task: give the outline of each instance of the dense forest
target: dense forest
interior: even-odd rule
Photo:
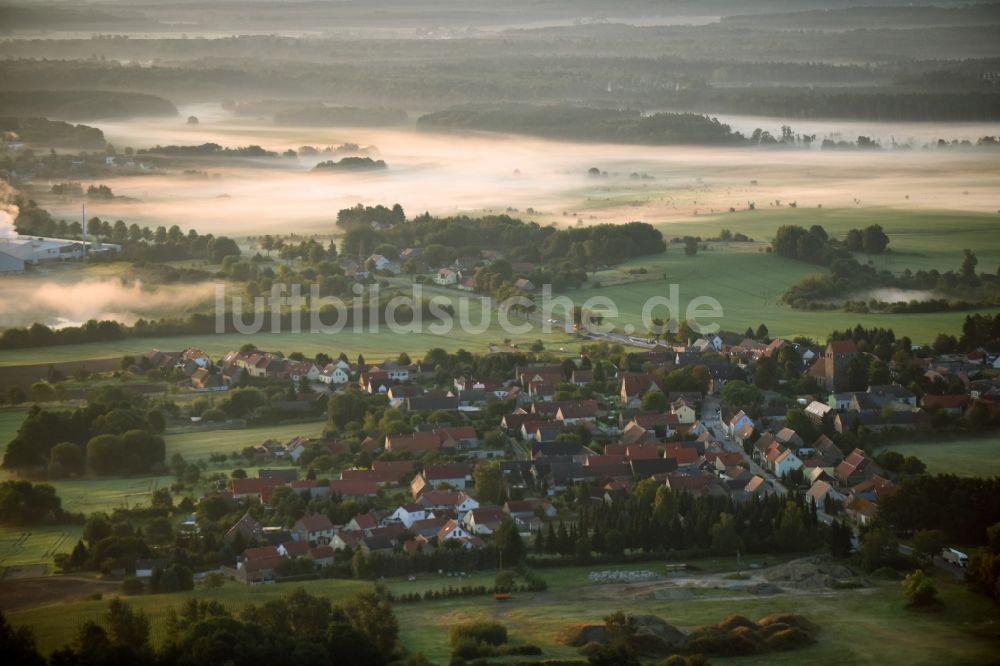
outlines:
[[[41,116],[70,120],[81,119],[101,119],[143,116],[177,116],[177,109],[171,102],[151,94],[100,90],[26,90],[6,89],[0,97],[0,115]],[[79,81],[78,86],[88,85],[86,81]]]
[[[879,120],[996,120],[998,18],[994,6],[883,7],[874,12],[849,8],[838,2],[786,3],[782,2],[716,3],[721,21],[689,25],[642,25],[628,20],[649,11],[685,16],[695,11],[693,4],[632,2],[616,4],[614,21],[580,19],[579,3],[549,2],[469,7],[466,3],[440,2],[417,11],[401,2],[380,3],[385,10],[364,16],[369,22],[391,24],[394,16],[417,28],[397,33],[338,34],[337,38],[273,34],[276,25],[300,22],[341,27],[366,14],[347,2],[329,6],[306,2],[272,16],[265,36],[244,33],[245,21],[259,20],[277,9],[261,2],[239,27],[240,35],[216,38],[167,35],[163,37],[100,35],[89,38],[5,40],[0,46],[0,89],[129,91],[167,97],[175,103],[231,100],[238,106],[252,100],[285,100],[267,112],[280,124],[330,125],[335,124],[384,125],[403,122],[402,110],[435,111],[462,104],[508,103],[573,104],[600,108],[778,115],[794,118],[853,118]],[[136,20],[127,9],[100,10]],[[537,27],[523,28],[525,17],[538,17]],[[606,6],[587,3],[599,15],[606,15]],[[228,17],[213,12],[211,23],[224,22]],[[477,20],[496,28],[479,31]]]
[[[278,125],[313,126],[344,126],[377,127],[398,125],[407,122],[407,114],[403,111],[398,109],[345,107],[331,107],[319,105],[312,105],[303,107],[284,109],[274,114],[274,122]]]
[[[561,262],[571,257],[574,245],[589,243],[599,249],[604,264],[614,264],[634,257],[662,253],[667,250],[662,234],[651,225],[644,223],[605,224],[566,229],[529,223],[504,215],[475,218],[464,216],[442,218],[424,214],[407,221],[401,207],[359,207],[342,210],[338,215],[337,225],[346,230],[340,251],[344,256],[363,256],[384,246],[385,254],[398,253],[405,248],[419,246],[423,248],[423,259],[430,265],[443,265],[459,256],[478,256],[484,250],[499,251],[508,262],[535,262],[545,264]],[[377,230],[371,222],[379,222]]]
[[[105,135],[100,129],[80,124],[75,125],[60,121],[54,121],[39,117],[22,117],[6,116],[0,118],[0,133],[9,139],[21,141],[31,146],[48,147],[57,147],[73,149],[105,149]]]
[[[717,120],[702,115],[663,113],[648,115],[632,110],[609,110],[564,106],[493,105],[489,106],[462,107],[424,115],[417,120],[417,127],[423,129],[477,130],[518,133],[557,139],[662,145],[739,145],[746,142],[745,138]]]

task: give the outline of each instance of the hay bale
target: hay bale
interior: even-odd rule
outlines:
[[[820,632],[820,627],[803,616],[796,613],[774,613],[759,619],[758,624],[765,627],[777,624],[786,625],[797,629],[814,638]]]
[[[778,629],[764,639],[767,649],[771,651],[781,651],[797,649],[810,645],[814,642],[810,636],[803,631],[795,627],[779,623],[771,626]]]
[[[742,615],[735,614],[727,617],[718,623],[718,627],[724,631],[731,631],[739,627],[746,627],[753,630],[759,629],[757,623]]]
[[[719,657],[752,655],[760,653],[762,644],[754,630],[748,627],[734,627],[734,631],[723,631],[717,626],[706,626],[698,629],[691,633],[685,643],[685,651]]]

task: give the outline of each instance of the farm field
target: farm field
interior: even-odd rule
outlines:
[[[221,453],[228,454],[242,450],[245,446],[258,445],[269,439],[275,439],[284,442],[297,436],[318,437],[322,432],[325,421],[288,424],[257,428],[194,430],[185,432],[168,430],[164,437],[166,445],[166,454],[167,460],[176,453],[180,453],[186,460],[193,461],[206,458],[213,453]]]
[[[642,308],[649,298],[668,297],[671,283],[679,286],[679,316],[683,319],[688,302],[700,296],[716,298],[722,306],[722,319],[702,319],[703,324],[718,323],[723,329],[740,332],[765,322],[772,336],[791,337],[801,335],[825,342],[831,331],[860,325],[890,327],[899,335],[908,335],[916,342],[930,342],[942,331],[959,331],[967,312],[952,312],[898,315],[880,314],[846,314],[838,311],[818,312],[795,310],[782,303],[781,299],[788,286],[809,274],[821,272],[823,268],[758,251],[763,244],[712,244],[712,248],[693,257],[685,256],[679,246],[670,244],[667,254],[639,259],[609,270],[597,272],[596,279],[601,286],[569,291],[568,295],[579,305],[596,296],[607,297],[618,307],[619,315],[615,321],[618,328],[631,325],[638,336],[647,332],[642,323]],[[668,317],[667,309],[660,305],[654,312],[654,316]],[[644,275],[629,275],[628,269],[644,269],[649,272]],[[1000,307],[983,312],[1000,313]]]
[[[927,465],[927,472],[931,474],[952,474],[969,477],[979,477],[1000,476],[1000,440],[995,437],[981,437],[937,442],[920,442],[888,445],[879,450],[893,450],[905,456],[915,455]]]
[[[864,590],[822,591],[761,597],[736,591],[700,590],[685,599],[658,599],[619,587],[587,583],[587,574],[598,566],[539,570],[551,584],[548,592],[518,594],[510,603],[498,604],[490,597],[473,597],[394,605],[406,649],[424,653],[434,664],[449,662],[448,630],[453,624],[478,619],[496,619],[508,625],[513,641],[537,644],[543,649],[545,658],[578,657],[577,651],[558,642],[559,633],[579,623],[600,623],[603,616],[619,608],[632,613],[653,613],[684,629],[715,622],[736,612],[754,619],[775,612],[799,612],[823,627],[817,644],[804,650],[763,656],[711,660],[715,663],[746,665],[816,663],[884,664],[889,663],[932,664],[971,664],[988,662],[1000,647],[1000,634],[991,620],[997,612],[986,598],[973,594],[963,584],[943,575],[934,576],[946,608],[938,613],[905,612],[898,582],[883,582]],[[163,642],[166,611],[191,597],[217,599],[234,613],[249,603],[260,603],[291,591],[295,585],[245,587],[228,581],[223,588],[164,595],[130,597],[128,602],[150,615],[154,643]],[[10,612],[14,625],[31,625],[44,652],[54,649],[71,640],[77,624],[89,618],[99,622],[106,608],[106,601],[81,601]],[[396,593],[466,584],[488,584],[493,574],[483,572],[463,581],[437,576],[422,576],[415,583],[392,579],[387,584]],[[339,580],[309,581],[308,592],[330,597],[334,603],[369,583]],[[651,562],[639,568],[656,569],[657,565]]]
[[[82,526],[69,525],[56,526],[0,527],[0,577],[7,568],[22,565],[48,564],[56,554],[71,551],[82,532]]]
[[[99,511],[109,512],[118,507],[148,504],[150,495],[155,489],[168,487],[175,481],[175,477],[170,475],[155,477],[115,478],[86,478],[58,480],[50,482],[56,489],[65,510],[87,514]]]
[[[264,333],[245,335],[236,333],[123,339],[118,341],[0,351],[0,368],[50,362],[73,362],[92,359],[119,358],[124,355],[145,353],[153,349],[171,350],[194,344],[214,358],[221,358],[226,353],[250,342],[262,349],[280,351],[287,354],[296,350],[310,356],[323,351],[335,357],[342,352],[353,358],[360,354],[371,359],[395,358],[403,350],[417,359],[430,349],[439,347],[451,352],[463,349],[474,352],[487,352],[491,342],[499,344],[507,337],[524,348],[537,339],[542,339],[551,351],[574,342],[571,336],[556,332],[545,334],[539,331],[526,335],[509,335],[495,325],[483,333],[466,333],[456,328],[445,336],[427,332],[398,335],[386,329],[375,332],[355,332],[347,330],[333,335],[318,333]]]
[[[1000,262],[1000,215],[960,211],[904,210],[885,208],[785,208],[777,209],[759,208],[755,211],[699,217],[694,220],[665,223],[657,225],[665,236],[695,235],[705,238],[717,236],[723,227],[746,235],[757,241],[769,243],[780,225],[812,226],[819,223],[832,237],[843,238],[848,230],[879,223],[890,238],[889,253],[879,256],[858,255],[861,260],[869,259],[879,268],[898,272],[909,268],[913,270],[959,270],[963,248],[975,250],[980,261],[979,269],[989,271]]]
[[[20,407],[9,407],[0,410],[0,454],[1,456],[6,445],[16,434],[27,415],[27,409]]]

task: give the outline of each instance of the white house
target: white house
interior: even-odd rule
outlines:
[[[433,512],[420,504],[412,503],[400,506],[385,520],[402,523],[408,530],[417,521],[430,519],[435,517]]]
[[[293,461],[297,463],[302,454],[304,453],[309,443],[307,439],[302,437],[297,437],[286,445],[285,453]]]
[[[465,515],[462,521],[466,528],[474,534],[481,535],[490,535],[498,529],[504,518],[504,514],[499,507],[483,507],[468,511]]]
[[[333,536],[335,532],[333,524],[325,514],[315,514],[302,517],[295,523],[292,529],[292,534],[294,539],[324,544],[328,544]]]
[[[457,521],[452,519],[441,528],[437,534],[439,542],[443,542],[452,539],[462,539],[471,537],[473,535],[467,530]]]
[[[410,368],[409,367],[387,362],[383,370],[387,373],[389,380],[394,381],[408,381],[411,376]]]
[[[802,461],[789,449],[785,449],[774,461],[773,466],[773,473],[779,478],[794,470],[800,469],[803,465]]]
[[[756,427],[753,421],[744,411],[741,410],[731,418],[728,424],[728,430],[730,435],[733,436],[745,426],[748,425],[752,428]]]
[[[692,424],[696,419],[696,413],[694,409],[690,404],[683,400],[678,400],[671,404],[671,413],[677,416],[679,424]]]
[[[828,404],[813,400],[805,409],[806,414],[812,419],[817,422],[821,422],[826,415],[834,409]]]
[[[318,376],[318,380],[326,384],[340,385],[345,384],[350,381],[350,376],[348,370],[341,365],[331,363],[324,367]]]
[[[446,268],[441,268],[433,278],[433,282],[438,285],[444,286],[448,286],[457,284],[459,275],[456,271]]]

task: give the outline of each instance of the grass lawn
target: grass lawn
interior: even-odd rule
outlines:
[[[1000,475],[1000,439],[995,436],[903,444],[892,444],[884,447],[880,450],[893,450],[905,456],[913,455],[921,459],[927,466],[928,474],[953,474],[970,477],[987,477]]]
[[[180,453],[185,459],[192,461],[206,458],[213,453],[223,453],[227,454],[240,451],[247,446],[260,444],[269,439],[285,442],[297,436],[318,437],[322,432],[325,421],[310,422],[280,425],[256,428],[195,430],[170,429],[165,436],[167,461],[176,453]]]

